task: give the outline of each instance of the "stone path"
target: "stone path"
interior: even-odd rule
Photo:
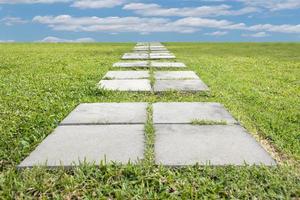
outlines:
[[[205,83],[192,71],[175,71],[177,72],[163,71],[155,72],[154,77],[146,76],[142,77],[138,75],[136,71],[121,71],[117,72],[113,71],[109,71],[104,77],[105,80],[101,80],[98,85],[101,89],[116,91],[138,91],[143,92],[152,91],[156,92],[175,91],[190,92],[205,91],[209,91],[209,89]],[[152,61],[149,60],[164,59],[170,59],[175,58],[175,55],[169,52],[166,47],[165,47],[159,43],[150,44],[144,43],[140,43],[134,47],[134,53],[125,53],[122,59],[125,60],[133,59],[136,60],[142,59],[142,61],[120,62],[114,64],[113,67],[126,68],[186,68],[185,64],[180,62]],[[154,80],[152,87],[150,84],[150,79]],[[144,80],[137,80],[142,79]]]
[[[183,166],[196,164],[227,165],[261,164],[268,165],[277,165],[271,157],[260,145],[221,104],[213,102],[159,102],[152,104],[153,125],[155,130],[155,143],[154,147],[155,157],[155,163],[170,166]],[[125,164],[129,162],[135,163],[144,158],[146,140],[144,131],[144,127],[147,120],[147,111],[148,103],[85,103],[76,107],[60,124],[18,167],[20,168],[44,165],[51,167],[63,166],[68,167],[75,166],[83,162],[98,164],[104,161],[109,163],[114,162]],[[129,69],[134,68],[146,68],[143,70],[109,71],[98,84],[99,88],[121,91],[147,91],[162,92],[173,90],[189,92],[208,91],[207,85],[192,71],[170,71],[175,68],[187,68],[183,63],[166,61],[151,61],[159,58],[171,59],[176,57],[158,42],[153,43],[137,43],[133,53],[124,53],[123,60],[134,60],[115,63],[112,67]],[[152,86],[150,80],[155,80]]]

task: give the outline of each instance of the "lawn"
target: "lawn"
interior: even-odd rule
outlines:
[[[188,68],[196,72],[211,89],[210,93],[183,94],[174,92],[162,93],[158,95],[143,93],[123,93],[99,91],[95,85],[120,57],[124,53],[132,50],[134,43],[102,43],[97,44],[0,44],[0,188],[0,199],[21,199],[26,198],[83,199],[87,198],[114,199],[193,199],[202,198],[215,199],[219,198],[258,199],[300,199],[300,52],[300,43],[164,43],[176,55],[178,60],[187,64]],[[61,120],[81,102],[156,102],[160,101],[192,102],[211,101],[222,103],[280,164],[276,167],[253,166],[231,167],[196,166],[181,168],[170,168],[153,165],[153,141],[155,136],[150,115],[145,129],[147,141],[146,158],[137,165],[101,165],[97,167],[85,164],[77,168],[48,170],[44,168],[37,168],[21,171],[16,170],[16,166],[58,125]]]

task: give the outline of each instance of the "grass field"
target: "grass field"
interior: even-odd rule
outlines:
[[[122,54],[131,50],[135,44],[104,44],[0,44],[0,193],[0,199],[40,198],[73,199],[95,198],[106,199],[174,199],[221,198],[256,199],[300,199],[300,193],[300,43],[261,43],[257,44],[243,43],[165,43],[169,50],[175,53],[178,60],[186,63],[190,70],[194,70],[211,89],[210,93],[183,94],[172,92],[157,95],[138,93],[121,93],[100,91],[94,86],[111,67],[113,63],[119,61]],[[155,136],[150,115],[146,128],[147,144],[146,159],[137,165],[113,165],[96,167],[89,165],[83,165],[72,170],[35,168],[30,170],[17,171],[15,167],[58,125],[61,120],[81,102],[137,102],[140,101],[150,102],[165,101],[215,101],[223,104],[279,162],[278,167],[251,166],[238,167],[230,166],[224,167],[196,166],[177,169],[153,165],[153,141]]]

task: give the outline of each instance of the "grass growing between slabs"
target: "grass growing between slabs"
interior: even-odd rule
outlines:
[[[0,199],[45,198],[86,198],[137,199],[160,199],[171,198],[175,199],[212,198],[233,198],[284,199],[300,197],[300,179],[299,170],[300,148],[300,107],[300,79],[300,44],[275,44],[270,43],[252,44],[242,43],[238,44],[172,43],[165,44],[177,56],[177,60],[185,63],[189,69],[195,71],[210,88],[210,93],[183,93],[171,92],[155,94],[151,93],[136,93],[98,91],[95,86],[111,67],[113,63],[119,61],[122,54],[131,50],[135,44],[106,44],[0,44],[0,162]],[[153,144],[155,136],[151,118],[149,115],[145,129],[147,141],[145,159],[140,165],[113,165],[97,167],[86,165],[70,170],[59,169],[51,170],[36,168],[30,170],[18,171],[15,168],[59,123],[66,116],[81,102],[148,102],[153,103],[158,101],[181,102],[203,101],[223,103],[233,116],[255,136],[266,147],[269,152],[284,161],[277,167],[252,166],[238,167],[229,166],[221,167],[196,166],[177,169],[153,166],[154,157]]]

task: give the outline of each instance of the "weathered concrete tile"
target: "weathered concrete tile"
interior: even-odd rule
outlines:
[[[148,103],[84,103],[77,106],[61,123],[61,125],[71,125],[94,124],[135,124],[139,123],[143,124],[146,122],[147,114],[146,110]]]
[[[150,44],[147,42],[139,42],[135,45],[140,46],[146,46]]]
[[[172,59],[177,58],[173,55],[150,55],[150,59]]]
[[[199,79],[195,72],[191,71],[156,71],[154,75],[155,79],[160,80],[172,80],[177,79],[181,80],[186,79]]]
[[[148,51],[149,49],[149,47],[147,46],[138,46],[133,48],[135,49],[133,50],[139,51],[137,50],[144,51]]]
[[[270,156],[255,140],[252,136],[247,133],[243,128],[237,125],[226,126],[222,125],[204,126],[182,125],[176,125],[155,125],[156,134],[155,149],[155,159],[157,164],[172,166],[193,165],[197,163],[201,164],[222,165],[244,165],[245,161],[248,164],[255,164],[276,165],[275,161]]]
[[[145,79],[149,78],[149,71],[110,71],[103,77],[106,79]]]
[[[190,124],[194,120],[206,120],[219,122],[224,121],[230,124],[238,123],[231,115],[222,105],[218,103],[206,102],[173,102],[169,103],[153,103],[153,122],[156,124],[161,124],[165,123],[174,124],[180,124],[185,123]]]
[[[122,58],[122,59],[126,60],[131,59],[147,59],[149,58],[149,54],[145,53],[125,53]]]
[[[100,88],[108,90],[121,91],[151,91],[151,88],[150,81],[146,79],[128,79],[126,80],[101,80],[98,85],[99,87]]]
[[[144,135],[144,125],[89,125],[75,126],[69,125],[71,126],[60,126],[41,143],[18,167],[31,167],[39,165],[45,165],[49,167],[56,167],[63,166],[67,167],[79,165],[79,164],[84,162],[99,165],[101,161],[109,163],[112,162],[123,163],[125,164],[129,161],[134,163],[139,159],[143,159],[144,155],[145,142]]]
[[[150,47],[150,51],[164,51],[168,49],[164,47]]]
[[[189,92],[204,91],[209,91],[209,89],[206,84],[199,79],[200,80],[195,80],[196,79],[192,80],[157,80],[154,85],[154,91],[157,92],[173,90],[176,91],[185,91]]]
[[[164,68],[164,67],[171,68],[171,67],[178,68],[183,68],[187,66],[183,63],[179,62],[160,62],[152,61],[150,64],[151,67]]]
[[[162,54],[160,53],[165,54],[166,53],[171,54],[171,52],[167,50],[159,50],[157,51],[150,51],[150,55],[151,53]]]
[[[172,56],[175,54],[169,53],[150,53],[150,56]]]
[[[146,61],[133,61],[131,62],[118,62],[113,65],[113,67],[148,67],[148,62]]]

